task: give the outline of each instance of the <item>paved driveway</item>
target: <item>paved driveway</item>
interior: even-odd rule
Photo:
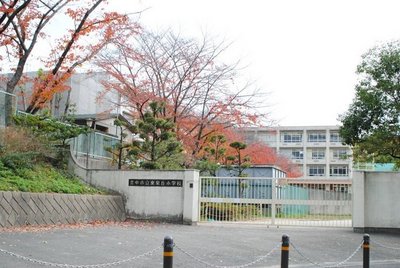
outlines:
[[[176,243],[174,261],[174,267],[207,267],[205,263],[216,266],[237,266],[249,263],[259,259],[261,260],[250,267],[279,267],[280,261],[280,241],[283,233],[289,235],[293,244],[290,248],[290,267],[318,267],[310,262],[325,266],[333,265],[344,260],[357,250],[361,243],[362,234],[354,233],[351,229],[280,227],[269,228],[261,225],[254,226],[248,225],[209,225],[189,226],[166,224],[142,223],[131,222],[124,224],[112,224],[80,226],[76,228],[64,227],[38,229],[18,229],[11,231],[0,231],[0,267],[45,267],[45,262],[76,265],[89,265],[107,263],[114,263],[133,258],[129,261],[110,267],[162,267],[162,252],[161,245],[165,235],[171,235]],[[371,267],[400,267],[400,237],[386,234],[371,234]],[[346,267],[362,267],[362,250],[359,250],[351,259],[342,265]],[[145,256],[134,259],[134,257],[153,250],[154,251]],[[32,262],[34,259],[43,261],[38,263]],[[293,245],[297,248],[299,252],[294,251]]]

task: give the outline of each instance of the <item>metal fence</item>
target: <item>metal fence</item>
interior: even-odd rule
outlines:
[[[10,107],[12,113],[15,114],[16,110],[17,102],[17,96],[0,90],[0,127],[4,127],[6,124],[6,119],[8,107]]]
[[[351,227],[351,212],[352,208],[351,193],[348,191],[340,191],[340,189],[349,189],[342,187],[337,187],[331,190],[313,184],[301,185],[293,185],[289,184],[287,179],[263,178],[211,177],[202,177],[200,185],[199,210],[199,220],[205,222],[248,222],[275,225],[325,226],[340,227]]]

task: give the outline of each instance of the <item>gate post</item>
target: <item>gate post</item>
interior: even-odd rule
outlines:
[[[276,211],[277,192],[276,186],[277,180],[273,178],[271,180],[271,198],[272,202],[271,207],[271,225],[275,225]]]
[[[163,243],[164,248],[163,255],[163,268],[173,268],[173,249],[174,245],[172,237],[168,236],[165,236],[164,241],[164,245]]]
[[[281,268],[288,268],[289,266],[289,238],[287,235],[283,235],[282,238],[281,255]]]
[[[364,234],[363,239],[363,268],[369,268],[370,260],[370,236],[368,234]]]

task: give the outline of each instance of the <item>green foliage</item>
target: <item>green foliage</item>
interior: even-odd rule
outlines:
[[[81,134],[86,134],[89,130],[88,128],[72,124],[71,122],[62,122],[45,114],[43,115],[37,115],[26,114],[22,115],[18,115],[14,117],[14,120],[17,125],[29,128],[34,133],[40,136],[46,138],[50,142],[57,144],[65,145],[67,140],[78,136]]]
[[[226,148],[224,146],[226,139],[224,135],[218,134],[220,135],[214,135],[209,138],[208,144],[204,149],[205,154],[202,159],[198,160],[195,165],[195,168],[200,170],[200,174],[204,176],[216,176],[216,172],[219,167],[221,162],[224,162],[226,152]]]
[[[229,161],[227,167],[228,169],[232,169],[236,171],[238,177],[245,177],[248,175],[244,173],[243,173],[245,169],[250,167],[251,165],[250,157],[246,155],[243,155],[243,150],[247,148],[247,144],[240,142],[237,141],[230,144],[230,147],[234,149],[236,154],[228,156],[227,159]]]
[[[128,122],[118,119],[114,120],[114,125],[119,128],[120,132],[120,140],[111,147],[109,147],[105,148],[105,150],[111,153],[113,157],[113,162],[118,164],[118,169],[121,169],[123,165],[127,163],[128,161],[128,152],[131,145],[130,143],[124,141],[124,140],[127,136],[126,132],[127,130],[132,131],[133,126],[128,123]]]
[[[54,159],[54,163],[61,167],[65,167],[68,151],[67,141],[70,139],[89,132],[89,128],[75,125],[70,122],[62,122],[45,114],[39,115],[24,114],[15,116],[14,119],[16,125],[25,128],[34,133],[36,137],[40,138],[42,142],[50,148],[52,148],[52,155],[46,155]]]
[[[56,169],[49,165],[41,164],[36,164],[29,167],[9,168],[0,161],[0,191],[12,191],[35,192],[51,192],[58,193],[81,194],[101,194],[102,192],[94,188],[88,186],[79,181],[79,179]]]
[[[135,124],[132,128],[133,132],[139,135],[140,140],[134,140],[131,145],[130,149],[128,153],[133,163],[140,162],[139,167],[146,169],[173,169],[180,168],[183,161],[182,150],[183,152],[182,144],[177,140],[174,132],[175,128],[175,124],[170,120],[161,117],[161,114],[165,107],[163,103],[153,102],[149,106],[150,109],[144,113],[142,120],[137,120]]]
[[[208,159],[202,159],[197,161],[194,167],[194,168],[199,170],[201,176],[216,176],[216,172],[220,165],[219,163],[216,163]]]
[[[376,162],[396,162],[400,165],[400,78],[400,42],[396,41],[382,46],[377,46],[364,55],[361,64],[357,67],[357,72],[360,77],[360,81],[356,87],[356,95],[347,112],[339,117],[343,125],[340,130],[340,134],[345,143],[354,147],[354,159],[360,162],[373,160]]]
[[[4,155],[0,157],[0,160],[2,164],[6,167],[11,169],[16,170],[20,168],[32,168],[35,163],[42,157],[39,153],[31,152],[27,152],[25,153],[13,153]]]
[[[202,203],[201,208],[201,215],[208,217],[204,220],[230,221],[235,221],[252,220],[262,216],[262,212],[258,205],[252,204],[248,204],[244,205],[229,203]]]

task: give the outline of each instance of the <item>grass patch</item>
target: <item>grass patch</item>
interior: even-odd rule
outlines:
[[[48,164],[41,163],[28,167],[25,166],[20,168],[12,168],[5,166],[0,160],[0,191],[11,191],[34,192],[61,193],[72,194],[105,194],[105,192],[89,186],[80,181],[77,177],[71,175],[63,171],[57,169]]]

